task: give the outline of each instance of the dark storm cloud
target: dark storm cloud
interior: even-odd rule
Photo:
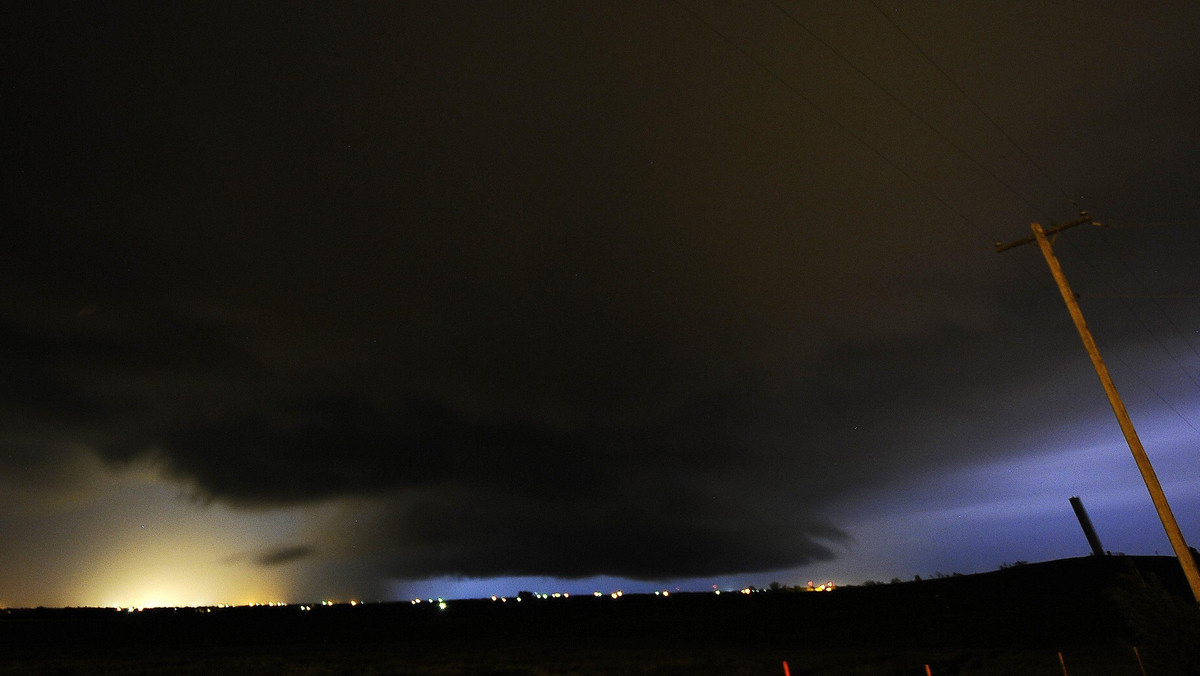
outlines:
[[[738,570],[771,570],[831,557],[850,542],[849,535],[817,516],[821,501],[902,478],[931,464],[955,465],[1006,449],[975,448],[981,438],[1011,425],[1014,406],[987,416],[988,396],[965,401],[959,392],[930,390],[928,380],[959,381],[995,371],[995,362],[963,366],[979,349],[980,337],[960,329],[947,329],[932,340],[868,345],[840,350],[811,365],[808,375],[815,384],[766,393],[746,384],[655,417],[652,424],[621,418],[563,430],[552,422],[475,420],[433,404],[391,406],[352,399],[277,402],[245,417],[167,431],[147,444],[164,469],[206,498],[263,506],[354,496],[400,496],[385,521],[356,539],[360,546],[388,551],[380,571],[395,576],[537,574],[548,571],[567,576],[619,574],[640,578],[705,575]],[[1034,367],[1017,365],[1011,378],[994,378],[990,390],[1030,380]],[[1050,397],[1040,402],[1068,419],[1078,408]]]
[[[7,417],[20,415],[25,418],[37,416],[39,412],[56,417],[72,412],[85,414],[94,408],[95,404],[73,389],[56,370],[57,359],[62,349],[61,339],[20,325],[10,318],[0,318],[0,368],[4,368],[0,375],[0,395],[6,403]],[[92,344],[76,346],[78,350],[105,352],[105,346]]]
[[[223,389],[230,380],[257,370],[252,360],[224,335],[228,329],[200,319],[172,316],[112,322],[112,316],[83,318],[72,316],[37,327],[24,325],[10,317],[0,317],[0,445],[6,449],[0,460],[13,476],[51,473],[58,460],[84,449],[111,448],[132,434],[138,436],[178,413],[172,407],[185,406],[190,398],[186,390]]]
[[[13,51],[16,133],[7,144],[0,262],[10,274],[0,332],[1,465],[35,484],[85,449],[117,467],[147,461],[201,499],[257,508],[368,498],[385,502],[370,534],[323,533],[329,542],[376,552],[383,575],[615,574],[648,579],[778,569],[837,556],[854,538],[822,516],[824,505],[947,466],[1037,450],[1037,438],[1053,426],[1084,421],[1099,402],[1070,327],[1034,250],[992,254],[989,240],[1026,235],[1029,204],[965,161],[815,43],[787,32],[771,5],[682,10],[671,4],[406,4],[361,6],[101,7],[35,13]],[[1115,103],[1074,128],[1040,97],[1055,75],[1036,69],[1056,38],[1019,61],[1044,88],[1026,93],[1002,62],[1023,40],[953,25],[1023,24],[1025,15],[962,10],[907,24],[937,55],[948,43],[977,64],[962,81],[976,92],[1003,75],[1006,108],[1035,156],[1056,155],[1056,132],[1066,126],[1080,182],[1112,203],[1111,188],[1134,178],[1129,144],[1095,171],[1098,137],[1141,121],[1139,140],[1162,128],[1177,147],[1195,115],[1181,111],[1170,79],[1123,77],[1108,92]],[[938,75],[884,22],[871,31],[839,29],[855,58],[883,50],[889,91],[916,101]],[[1172,246],[1140,250],[1163,288],[1189,281],[1196,237],[1176,234]],[[1176,147],[1154,168],[1155,194],[1186,194],[1196,166]],[[700,21],[716,22],[838,120],[807,104]],[[918,177],[939,177],[932,199],[837,124],[848,125]],[[284,563],[334,551],[322,542],[257,555],[259,563]],[[1012,149],[992,129],[964,144],[986,157],[1011,157]],[[1055,193],[1024,161],[1006,176],[1031,195]],[[1095,321],[1118,344],[1137,332],[1102,307]],[[1109,255],[1096,245],[1063,245],[1067,264]],[[1070,81],[1108,81],[1073,58],[1061,66]],[[1130,256],[1138,250],[1116,233],[1108,241]],[[1079,290],[1099,289],[1084,271]],[[1185,218],[1172,206],[1155,217]]]
[[[316,553],[316,549],[307,545],[296,545],[281,548],[260,554],[255,557],[255,563],[260,566],[277,566],[292,563],[312,556]]]
[[[313,557],[318,554],[318,550],[313,546],[302,544],[279,547],[265,551],[255,552],[244,551],[223,558],[221,562],[225,564],[240,564],[246,562],[252,562],[255,566],[271,567],[289,564]]]
[[[385,415],[358,401],[311,402],[289,413],[294,426],[274,427],[255,421],[179,431],[155,444],[156,456],[168,473],[193,485],[201,496],[244,504],[274,505],[340,497],[398,494],[403,498],[391,521],[369,535],[362,544],[394,551],[386,572],[393,575],[553,573],[561,575],[624,574],[645,578],[680,574],[695,575],[749,568],[766,570],[833,556],[828,543],[846,541],[846,534],[808,514],[813,505],[797,485],[807,472],[775,448],[746,448],[733,431],[751,423],[729,419],[743,404],[729,399],[651,428],[622,429],[614,425],[565,433],[552,427],[513,422],[485,423],[453,417],[429,406],[392,409]],[[771,469],[782,473],[776,478],[760,478]]]
[[[711,478],[711,494],[691,493],[667,475],[636,475],[632,472],[616,479],[608,501],[585,504],[555,496],[511,494],[504,485],[525,483],[520,476],[469,490],[438,490],[420,498],[410,509],[397,514],[395,527],[380,534],[396,537],[386,574],[411,578],[450,574],[476,577],[547,574],[575,578],[597,575],[615,575],[636,579],[661,579],[710,575],[726,571],[759,571],[779,569],[835,557],[835,549],[848,541],[846,533],[818,519],[802,517],[789,508],[787,497],[776,495],[772,503],[749,506],[744,498],[728,499],[720,476]]]

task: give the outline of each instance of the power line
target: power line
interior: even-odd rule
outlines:
[[[1195,600],[1200,603],[1200,570],[1185,541],[1155,472],[1095,342],[1094,338],[1087,326],[1080,308],[1045,231],[1039,224],[1033,223],[1031,227],[1039,247],[1056,283],[1116,417],[1174,551],[1179,560],[1185,577]],[[1060,231],[1073,226],[1091,221],[1091,217],[1084,213],[1081,218],[1054,230]],[[998,243],[997,252],[1013,247]]]
[[[1115,298],[1119,299],[1123,298],[1128,299],[1179,299],[1200,300],[1200,294],[1155,294],[1145,293],[1139,294],[1117,293],[1106,294],[1090,293],[1081,293],[1076,295],[1081,298]],[[1196,356],[1200,357],[1200,353]]]
[[[946,70],[923,49],[919,43],[873,0],[867,0],[888,22],[898,33],[962,95],[1041,175],[1071,203],[1075,204],[1069,193],[973,98],[957,82]],[[1145,285],[1119,253],[1113,253],[1139,284],[1144,293],[1139,295],[1118,293],[1106,279],[1084,255],[1079,256],[1113,292],[1105,296],[1119,299],[1125,310],[1136,319],[1141,327],[1168,355],[1183,374],[1200,390],[1200,382],[1181,364],[1176,356],[1163,344],[1161,340],[1127,304],[1123,299],[1136,297],[1153,299],[1156,307],[1175,332],[1199,359],[1200,353],[1158,302],[1158,298],[1196,298],[1196,295],[1184,295],[1158,296],[1150,294]],[[927,121],[794,17],[780,6],[776,0],[771,0],[772,4],[819,42],[883,91],[945,140],[1032,207],[1027,199],[945,136],[932,127]],[[1118,356],[1126,368],[1191,428],[1196,431],[1195,427],[1151,385]],[[1199,223],[1197,219],[1127,224],[1115,226],[1119,228],[1177,226],[1193,225]]]
[[[1069,201],[1073,201],[1070,194],[1028,153],[1022,147],[991,115],[954,80],[947,71],[943,68],[886,12],[873,0],[867,0],[912,46],[923,57],[969,102],[1006,138],[1019,153]]]
[[[1167,322],[1175,333],[1188,347],[1196,358],[1200,361],[1200,351],[1187,339],[1186,335],[1165,310],[1159,300],[1163,298],[1200,298],[1197,294],[1178,294],[1171,296],[1152,295],[1143,279],[1136,272],[1119,250],[1111,245],[1107,238],[1100,238],[1103,244],[1112,256],[1116,258],[1135,281],[1142,291],[1142,295],[1126,294],[1119,294],[1117,298],[1140,297],[1151,299],[1158,312]],[[1176,364],[1200,391],[1200,384],[1175,356],[1160,343],[1163,348]],[[1122,303],[1132,315],[1132,311],[1122,299]]]
[[[1155,342],[1159,349],[1166,353],[1175,365],[1192,383],[1200,391],[1200,383],[1179,361],[1172,351],[1168,349],[1161,339],[1129,305],[1121,296],[1106,276],[1101,273],[1088,257],[1077,251],[1077,256],[1092,272],[1099,280],[1113,292],[1111,295],[1118,298],[1123,309],[1135,320],[1142,330]],[[1158,399],[1175,413],[1177,417],[1196,433],[1200,434],[1199,430],[1172,404],[1136,370],[1117,353],[1113,353],[1119,362]]]
[[[1200,429],[1193,425],[1183,413],[1172,404],[1135,369],[1110,345],[1108,349],[1112,350],[1111,354],[1124,366],[1127,371],[1131,374],[1159,400],[1163,404],[1169,408],[1176,416],[1196,434],[1200,435]],[[1191,382],[1195,383],[1194,378]]]
[[[767,73],[794,95],[822,114],[852,138],[885,162],[889,166],[905,177],[923,191],[971,226],[991,243],[995,239],[980,227],[977,223],[960,212],[944,198],[939,195],[909,172],[903,168],[839,119],[831,112],[818,104],[779,74],[704,18],[678,0],[675,0],[675,4],[744,56],[749,61]]]
[[[1106,227],[1113,230],[1143,228],[1172,227],[1194,227],[1200,224],[1200,219],[1182,219],[1179,220],[1147,222],[1125,223],[1106,223]]]
[[[792,14],[785,9],[775,0],[771,0],[772,5],[794,23],[860,75],[872,84],[919,121],[940,138],[971,161],[988,175],[1032,208],[1036,208],[1031,201],[1011,184],[989,168],[941,131],[935,127],[925,118],[852,61],[833,46],[810,29]]]

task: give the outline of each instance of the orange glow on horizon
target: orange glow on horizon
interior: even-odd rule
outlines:
[[[77,578],[75,596],[81,600],[80,605],[104,607],[193,607],[227,605],[261,605],[288,600],[283,586],[271,569],[232,565],[214,559],[215,543],[193,540],[181,542],[166,539],[152,547],[114,551],[101,564],[90,567]]]

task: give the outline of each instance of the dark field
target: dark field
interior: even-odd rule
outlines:
[[[13,610],[0,612],[0,673],[107,674],[191,673],[308,674],[782,674],[785,659],[792,674],[924,674],[926,663],[933,674],[1063,674],[1060,651],[1069,674],[1142,674],[1133,649],[1136,645],[1149,676],[1200,672],[1200,612],[1189,602],[1176,561],[1166,557],[1091,557],[1017,566],[985,574],[843,589],[830,593],[689,594],[557,599],[451,601],[444,611],[431,604],[372,604],[356,606],[211,609],[161,609],[123,614],[111,609]]]

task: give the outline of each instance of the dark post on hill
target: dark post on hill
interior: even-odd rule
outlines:
[[[1200,572],[1189,550],[1152,466],[1098,350],[1094,339],[1084,320],[1082,313],[1047,237],[1079,224],[1095,222],[1087,212],[1081,212],[1080,217],[1070,222],[1044,230],[1038,222],[1031,223],[1033,236],[1005,244],[996,242],[997,253],[1034,241],[1038,244],[1091,360],[1154,504],[1196,602],[1200,604]]]
[[[1095,556],[1103,556],[1104,552],[1097,534],[1085,509],[1079,496],[1074,496],[1069,499],[1071,505],[1084,532],[1086,538]]]

